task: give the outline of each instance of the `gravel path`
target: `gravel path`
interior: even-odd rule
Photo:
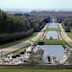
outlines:
[[[72,46],[72,42],[71,38],[67,35],[64,29],[63,29],[61,24],[59,24],[59,26],[61,30],[61,36],[68,44]]]

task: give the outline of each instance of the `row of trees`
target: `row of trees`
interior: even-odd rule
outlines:
[[[68,17],[57,17],[57,21],[58,23],[62,23],[63,26],[66,32],[71,32],[72,30],[72,17],[70,16]]]
[[[0,10],[0,44],[1,44],[12,41],[20,39],[28,36],[34,32],[39,31],[43,28],[45,24],[41,21],[37,20],[33,19],[35,20],[30,20],[28,17],[24,16],[20,16],[10,15],[5,12],[4,12]]]
[[[60,17],[55,17],[57,18],[57,22],[60,23],[66,18],[64,17],[60,16],[62,17],[58,16]]]
[[[71,32],[72,28],[72,18],[67,18],[65,19],[64,19],[62,23],[64,26],[65,31],[67,32]]]

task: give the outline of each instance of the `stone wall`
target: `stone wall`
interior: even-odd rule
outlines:
[[[31,68],[40,69],[72,69],[72,65],[33,65],[31,64],[27,65],[23,64],[25,65],[22,64],[20,65],[0,65],[0,68],[4,68],[2,69],[7,68],[5,69],[9,68],[7,69],[12,68],[10,69],[14,68],[12,69],[16,68],[15,69],[17,68],[22,69],[26,68],[30,68],[33,69]]]

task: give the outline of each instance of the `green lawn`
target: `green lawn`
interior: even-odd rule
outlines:
[[[72,32],[66,32],[68,36],[72,39]]]
[[[37,45],[38,43],[39,42],[43,42],[47,45],[61,45],[68,44],[63,40],[39,40],[41,41],[37,41]]]
[[[0,72],[72,72],[72,69],[53,69],[55,70],[47,69],[0,69]]]
[[[60,28],[47,28],[47,31],[61,31]]]
[[[35,32],[35,33],[31,35],[28,37],[23,38],[17,41],[15,41],[8,43],[1,45],[0,44],[0,48],[2,48],[9,47],[9,46],[17,44],[30,39],[36,36],[37,34],[37,32]]]

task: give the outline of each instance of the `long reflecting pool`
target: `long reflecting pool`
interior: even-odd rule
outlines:
[[[49,23],[48,26],[48,28],[58,28],[59,27],[59,23]]]
[[[50,39],[50,38],[54,39],[58,39],[58,32],[56,31],[50,31],[48,32],[47,33],[45,39]]]
[[[43,60],[44,62],[48,62],[48,57],[47,59],[48,55],[56,57],[57,60],[62,60],[64,55],[64,49],[62,45],[37,45],[34,49],[35,52],[38,48],[40,48],[44,50]]]

